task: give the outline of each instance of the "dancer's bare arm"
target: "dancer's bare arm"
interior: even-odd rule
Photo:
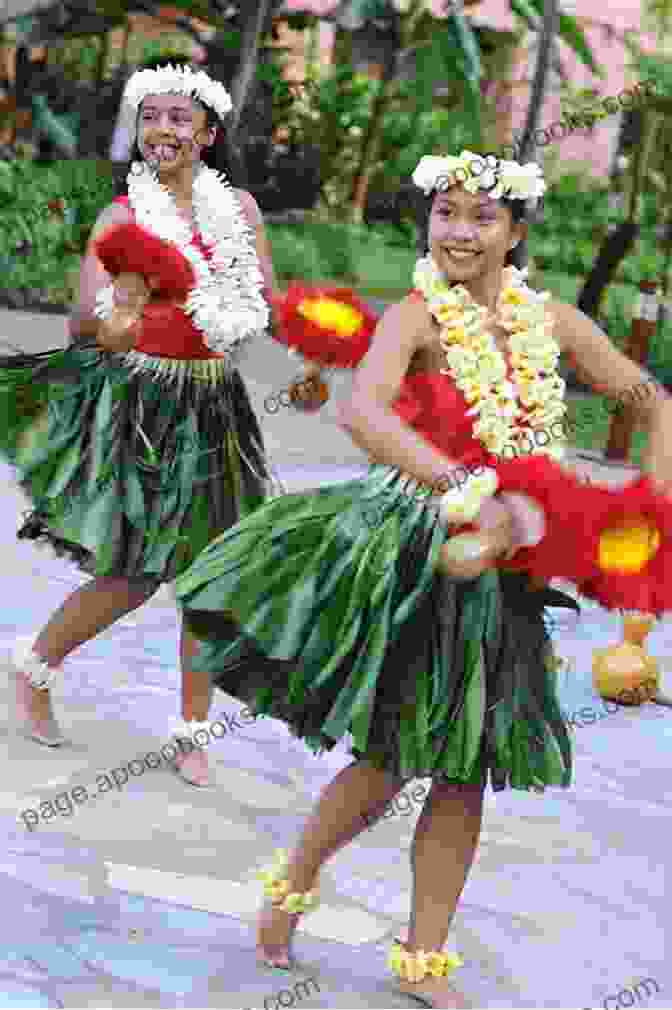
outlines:
[[[616,348],[600,328],[574,306],[560,302],[553,302],[548,306],[555,319],[554,335],[563,350],[570,353],[581,371],[596,391],[618,400],[630,407],[649,432],[649,440],[642,462],[662,491],[672,492],[672,398],[652,378],[647,372]]]
[[[398,467],[422,483],[437,489],[447,490],[450,474],[459,464],[440,453],[406,424],[392,409],[414,354],[432,339],[425,307],[415,300],[408,298],[387,309],[378,323],[369,351],[356,371],[351,398],[338,404],[340,425],[347,430],[355,444],[366,451],[373,460]]]
[[[264,280],[264,293],[267,300],[278,294],[277,284],[273,267],[271,246],[266,233],[262,214],[256,201],[249,192],[235,188],[234,193],[240,204],[246,219],[255,234],[255,244],[261,270]]]
[[[113,225],[128,223],[132,219],[127,207],[120,204],[112,204],[101,212],[92,230],[80,271],[79,294],[77,303],[70,317],[69,326],[71,337],[91,337],[109,350],[124,350],[133,345],[133,338],[127,328],[139,319],[150,292],[139,275],[122,274],[114,281],[116,310],[112,319],[103,323],[95,314],[96,297],[99,291],[112,282],[111,276],[106,272],[94,251],[93,244],[98,237]]]
[[[400,391],[401,385],[415,353],[435,338],[428,327],[426,309],[415,300],[407,298],[385,312],[377,327],[370,350],[356,372],[352,396],[349,401],[338,405],[340,422],[358,446],[366,450],[375,461],[396,466],[439,493],[455,485],[450,479],[459,464],[439,452],[401,420],[391,408]],[[438,569],[452,578],[474,579],[496,563],[498,556],[513,547],[511,517],[507,507],[495,500],[486,501],[477,520],[484,535],[474,556],[452,557],[451,540],[442,546],[438,561]]]
[[[264,278],[264,294],[268,301],[272,303],[272,299],[279,295],[279,291],[272,261],[272,249],[265,228],[262,214],[255,200],[249,192],[237,189],[233,191],[239,201],[246,218],[255,234],[255,243],[261,271]],[[316,382],[320,380],[322,368],[318,362],[305,362],[304,371],[305,377]],[[310,395],[301,396],[308,404],[311,400]]]

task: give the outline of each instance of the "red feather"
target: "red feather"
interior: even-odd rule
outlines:
[[[151,278],[155,281],[154,293],[184,301],[196,280],[192,265],[177,247],[153,234],[135,223],[126,223],[113,226],[97,239],[94,244],[96,254],[109,274],[114,277],[126,272],[140,274],[148,284]]]
[[[348,288],[324,287],[312,287],[297,283],[292,283],[283,297],[273,299],[279,326],[274,338],[287,346],[298,350],[306,358],[323,364],[341,368],[355,368],[367,352],[379,317]],[[304,317],[298,310],[303,299],[327,298],[349,306],[361,314],[362,322],[358,330],[350,336],[344,336],[332,328],[322,326]]]
[[[512,560],[503,563],[503,567],[523,570],[538,578],[564,577],[575,583],[584,596],[594,599],[608,609],[638,610],[658,615],[672,609],[672,501],[654,490],[648,478],[642,478],[623,488],[586,485],[550,458],[536,457],[496,463],[495,467],[500,479],[500,490],[520,492],[537,501],[545,512],[546,532],[538,546],[521,548]],[[656,552],[637,573],[606,571],[599,565],[599,547],[601,534],[628,521],[647,522],[658,531],[660,543]]]

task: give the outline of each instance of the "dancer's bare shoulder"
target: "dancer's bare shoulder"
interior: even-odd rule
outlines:
[[[428,311],[424,300],[411,292],[399,301],[389,306],[382,315],[374,339],[384,340],[387,345],[393,343],[403,346],[413,354],[431,349],[436,341],[436,334],[431,315]]]
[[[569,355],[574,369],[585,382],[592,386],[594,390],[604,395],[626,399],[634,389],[648,387],[651,378],[646,371],[620,351],[593,321],[576,307],[558,300],[549,300],[548,308],[554,320],[553,335],[561,350]],[[642,409],[648,409],[651,401],[647,398]]]
[[[130,223],[133,218],[132,212],[126,203],[118,202],[113,202],[104,208],[98,216],[91,231],[89,241],[89,246],[104,232],[113,225]]]

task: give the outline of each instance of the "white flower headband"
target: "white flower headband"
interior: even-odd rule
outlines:
[[[546,189],[541,167],[533,161],[522,165],[514,161],[500,159],[494,154],[480,155],[464,150],[458,156],[423,156],[412,176],[413,182],[428,196],[434,191],[442,192],[455,185],[462,184],[467,191],[473,194],[483,189],[494,199],[507,198],[525,200],[533,206]]]
[[[231,97],[225,87],[201,70],[195,72],[188,66],[174,66],[170,64],[156,69],[143,69],[134,73],[126,84],[122,100],[122,118],[132,144],[137,138],[137,116],[139,108],[144,98],[151,94],[181,94],[197,100],[214,111],[222,122],[232,109]]]

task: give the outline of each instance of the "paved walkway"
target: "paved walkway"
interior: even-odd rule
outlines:
[[[0,759],[7,772],[0,795],[1,891],[6,914],[0,921],[0,1007],[260,1007],[401,1008],[412,1004],[392,994],[384,965],[389,939],[406,920],[410,896],[408,853],[419,805],[410,798],[331,861],[322,878],[322,907],[306,919],[296,942],[308,982],[304,987],[281,973],[259,969],[255,962],[253,921],[260,894],[253,870],[292,840],[323,785],[348,761],[344,748],[316,759],[276,721],[245,722],[234,699],[217,692],[211,718],[223,720],[224,737],[210,747],[218,785],[208,792],[189,788],[164,767],[124,775],[121,769],[166,745],[179,705],[176,614],[168,591],[73,655],[55,692],[57,712],[72,744],[56,752],[40,748],[6,730],[10,692],[0,679]],[[576,785],[571,791],[488,796],[482,844],[456,920],[452,942],[466,959],[459,980],[477,1007],[672,1006],[672,981],[664,944],[671,917],[664,893],[672,804],[669,783],[671,709],[651,705],[607,715],[591,687],[591,651],[619,639],[619,619],[587,603],[579,619],[558,614],[557,650],[574,665],[560,689],[576,746]],[[272,417],[263,414],[262,400],[293,374],[281,349],[254,349],[246,373],[281,477],[290,489],[351,477],[363,460],[325,412],[309,419],[288,410]],[[7,589],[0,612],[0,648],[6,655],[14,635],[35,629],[81,580],[75,569],[13,538],[23,502],[7,467],[0,463],[0,552]],[[56,345],[63,322],[0,314],[0,336],[36,349]],[[650,634],[650,650],[672,682],[672,621],[665,619]],[[68,800],[77,785],[97,794],[78,806]],[[120,788],[103,785],[114,768]]]

